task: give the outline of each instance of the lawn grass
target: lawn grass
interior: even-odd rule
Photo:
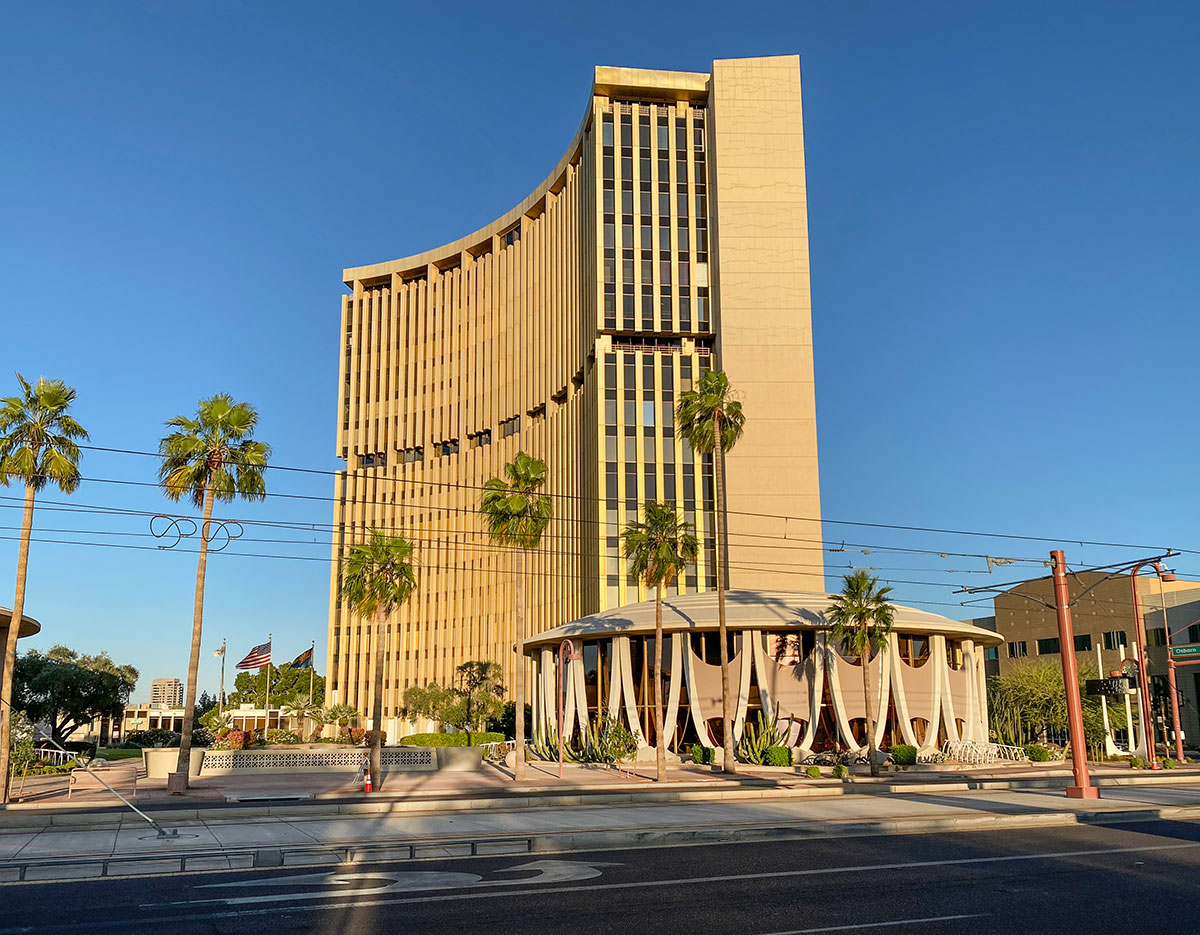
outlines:
[[[112,761],[117,760],[135,758],[141,758],[142,754],[142,749],[114,748],[100,748],[97,752],[97,757]]]

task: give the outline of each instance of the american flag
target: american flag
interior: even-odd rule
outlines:
[[[254,669],[263,667],[269,665],[271,661],[271,644],[269,641],[252,648],[245,658],[236,664],[236,669]]]

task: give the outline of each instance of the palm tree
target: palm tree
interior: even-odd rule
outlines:
[[[709,370],[702,375],[694,389],[683,393],[676,409],[676,418],[681,436],[695,451],[713,456],[715,499],[714,507],[715,565],[717,589],[722,697],[723,768],[724,772],[735,772],[732,707],[729,680],[729,660],[725,600],[725,570],[723,566],[724,487],[723,454],[731,450],[742,435],[745,419],[740,402],[735,400],[728,378],[723,372]]]
[[[322,704],[314,701],[309,693],[305,692],[298,695],[291,701],[281,706],[280,716],[284,718],[296,719],[301,722],[300,736],[302,740],[307,741],[309,737],[308,722],[319,720],[319,716],[324,710]]]
[[[383,711],[384,665],[386,637],[385,626],[387,618],[409,598],[416,586],[416,577],[413,561],[414,545],[404,538],[390,536],[381,530],[371,529],[365,542],[351,546],[343,568],[341,592],[348,605],[361,616],[375,618],[376,641],[373,680],[373,733],[370,763],[372,788],[380,790]]]
[[[553,514],[551,498],[538,492],[546,481],[547,464],[521,451],[504,468],[505,478],[494,477],[486,482],[479,508],[491,539],[498,544],[515,548],[514,568],[516,595],[516,654],[514,692],[516,704],[514,782],[525,779],[524,657],[523,644],[525,634],[524,561],[525,552],[538,546]]]
[[[862,671],[871,776],[879,776],[879,765],[876,758],[875,729],[869,679],[869,663],[873,651],[886,651],[888,636],[893,626],[895,609],[887,600],[891,587],[879,587],[877,577],[872,577],[864,569],[856,569],[850,574],[844,575],[842,592],[833,596],[833,602],[825,611],[827,618],[832,622],[831,637],[840,644],[843,651],[858,657]]]
[[[663,587],[675,581],[681,568],[696,561],[699,549],[698,540],[691,532],[691,525],[683,521],[671,505],[651,501],[644,504],[644,521],[630,521],[623,535],[623,548],[630,573],[639,577],[647,586],[655,588],[655,656],[654,667],[657,782],[666,779],[666,735],[664,727],[662,670],[663,645],[662,598]]]
[[[159,445],[160,461],[158,481],[168,499],[175,502],[186,496],[202,513],[194,602],[192,638],[188,670],[184,717],[177,771],[183,774],[186,789],[201,642],[208,545],[212,537],[211,522],[214,501],[230,502],[239,497],[248,501],[263,500],[266,495],[264,474],[271,451],[268,445],[252,438],[259,417],[251,404],[235,402],[227,393],[199,401],[195,418],[177,416],[163,423],[173,430],[161,439]]]
[[[339,703],[326,708],[322,709],[319,718],[322,724],[330,723],[336,724],[339,729],[339,735],[348,728],[350,720],[359,716],[356,707],[343,703]]]
[[[24,510],[18,555],[15,594],[0,673],[0,802],[8,802],[10,748],[12,725],[12,689],[17,643],[23,612],[35,495],[51,482],[66,494],[72,493],[80,482],[78,441],[88,440],[87,433],[68,412],[77,392],[60,380],[40,378],[33,386],[18,373],[20,395],[0,400],[0,486],[7,486],[14,477],[25,484]]]

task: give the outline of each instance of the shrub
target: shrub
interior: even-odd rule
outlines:
[[[1025,745],[1023,749],[1028,759],[1034,762],[1046,762],[1052,760],[1051,751],[1039,744],[1031,743]]]
[[[841,779],[846,779],[849,775],[849,769],[847,765],[843,763],[836,763],[832,769],[832,774],[834,778]]]
[[[125,742],[134,744],[139,747],[178,747],[180,743],[180,734],[166,730],[157,728],[141,731],[133,732],[128,735]]]
[[[30,765],[27,771],[29,775],[49,775],[67,773],[73,769],[79,767],[79,763],[74,760],[61,764],[54,764],[48,761],[38,760]]]
[[[699,764],[712,764],[715,759],[715,749],[706,747],[698,743],[692,745],[691,751],[692,762]]]
[[[1160,761],[1162,769],[1173,769],[1176,767],[1177,763],[1175,759],[1169,757],[1165,757]]]
[[[892,761],[895,765],[904,766],[915,765],[917,761],[917,747],[905,744],[893,744],[890,750]]]
[[[464,731],[457,733],[425,733],[408,735],[400,739],[400,744],[404,746],[433,746],[446,747],[467,745],[467,735]],[[489,743],[503,742],[505,738],[502,732],[482,732],[470,734],[473,746]]]
[[[781,746],[772,746],[767,749],[764,756],[764,764],[768,766],[774,766],[778,767],[791,765],[791,752],[789,748]]]
[[[814,779],[821,778],[821,772],[819,767],[815,765],[807,766],[806,773],[807,776]]]
[[[226,732],[222,740],[228,750],[238,750],[245,749],[246,745],[247,733],[239,730],[231,730]]]
[[[1149,763],[1147,760],[1137,756],[1131,756],[1129,760],[1129,764],[1132,769],[1145,769],[1149,767]]]

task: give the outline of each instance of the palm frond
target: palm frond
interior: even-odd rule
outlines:
[[[174,430],[160,440],[159,482],[168,498],[177,501],[186,495],[198,508],[203,505],[206,492],[211,489],[215,501],[228,502],[238,499],[262,500],[266,495],[264,471],[268,464],[271,450],[269,445],[251,438],[258,421],[257,411],[250,404],[235,402],[229,394],[218,394],[199,401],[195,417],[177,416],[163,423]]]
[[[87,439],[87,433],[67,411],[76,398],[76,391],[60,380],[41,377],[33,384],[17,373],[22,395],[4,399],[0,412],[0,467],[5,485],[15,478],[39,491],[52,482],[65,493],[72,493],[81,480],[78,468],[81,453],[76,441]]]
[[[537,548],[553,514],[553,503],[551,498],[539,492],[546,479],[547,469],[543,461],[531,457],[522,450],[504,468],[505,479],[494,477],[485,482],[479,509],[490,537],[499,544],[528,549]]]

